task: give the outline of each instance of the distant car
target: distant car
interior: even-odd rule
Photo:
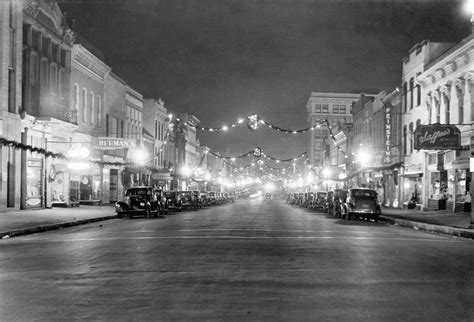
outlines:
[[[272,198],[272,194],[268,192],[266,194],[265,192],[264,199],[267,200],[271,200]]]
[[[166,191],[165,194],[166,198],[168,202],[168,209],[171,210],[178,211],[182,211],[182,201],[178,192],[179,191]]]
[[[353,217],[361,217],[368,220],[372,219],[376,222],[378,221],[381,214],[381,208],[378,202],[377,197],[377,193],[375,190],[364,188],[356,188],[352,189],[349,189],[346,200],[341,209],[343,215],[348,221]]]
[[[151,187],[147,186],[141,186],[137,187],[128,188],[125,193],[125,201],[119,201],[115,203],[115,208],[117,215],[121,218],[125,215],[131,218],[135,215],[143,215],[146,217],[150,217],[151,215],[158,216],[164,214],[164,206],[162,206],[161,195],[159,191],[154,191]]]

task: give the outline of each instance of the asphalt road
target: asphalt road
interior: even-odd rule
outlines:
[[[341,220],[318,213],[290,206],[281,201],[265,201],[260,198],[245,200],[201,210],[171,214],[162,219],[113,220],[0,241],[0,321],[99,320],[103,321],[194,320],[323,321],[474,321],[474,245],[472,240],[460,239],[371,222]]]

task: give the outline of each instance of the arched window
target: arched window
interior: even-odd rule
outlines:
[[[414,78],[411,78],[409,82],[410,98],[410,109],[412,109],[414,104]]]
[[[416,122],[416,125],[415,130],[421,125],[421,121],[419,118]]]

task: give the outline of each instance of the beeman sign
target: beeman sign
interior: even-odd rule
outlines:
[[[99,137],[98,139],[98,143],[97,148],[103,150],[114,150],[118,149],[137,148],[138,144],[136,139],[126,139],[122,138],[106,137]]]
[[[461,134],[459,129],[455,125],[435,124],[430,125],[422,125],[418,126],[414,133],[414,148],[417,150],[423,149],[428,150],[449,150],[460,149],[461,143]]]

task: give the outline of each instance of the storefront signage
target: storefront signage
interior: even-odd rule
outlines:
[[[122,138],[106,137],[99,137],[98,140],[98,144],[97,148],[103,150],[113,150],[118,149],[135,148],[139,147],[136,139],[126,139]]]
[[[454,125],[435,124],[431,125],[422,125],[418,126],[414,133],[414,148],[417,150],[423,149],[428,150],[441,150],[460,149],[461,143],[461,134],[459,129]]]
[[[391,108],[392,107],[389,106],[385,107],[385,151],[383,161],[385,163],[391,163]]]

